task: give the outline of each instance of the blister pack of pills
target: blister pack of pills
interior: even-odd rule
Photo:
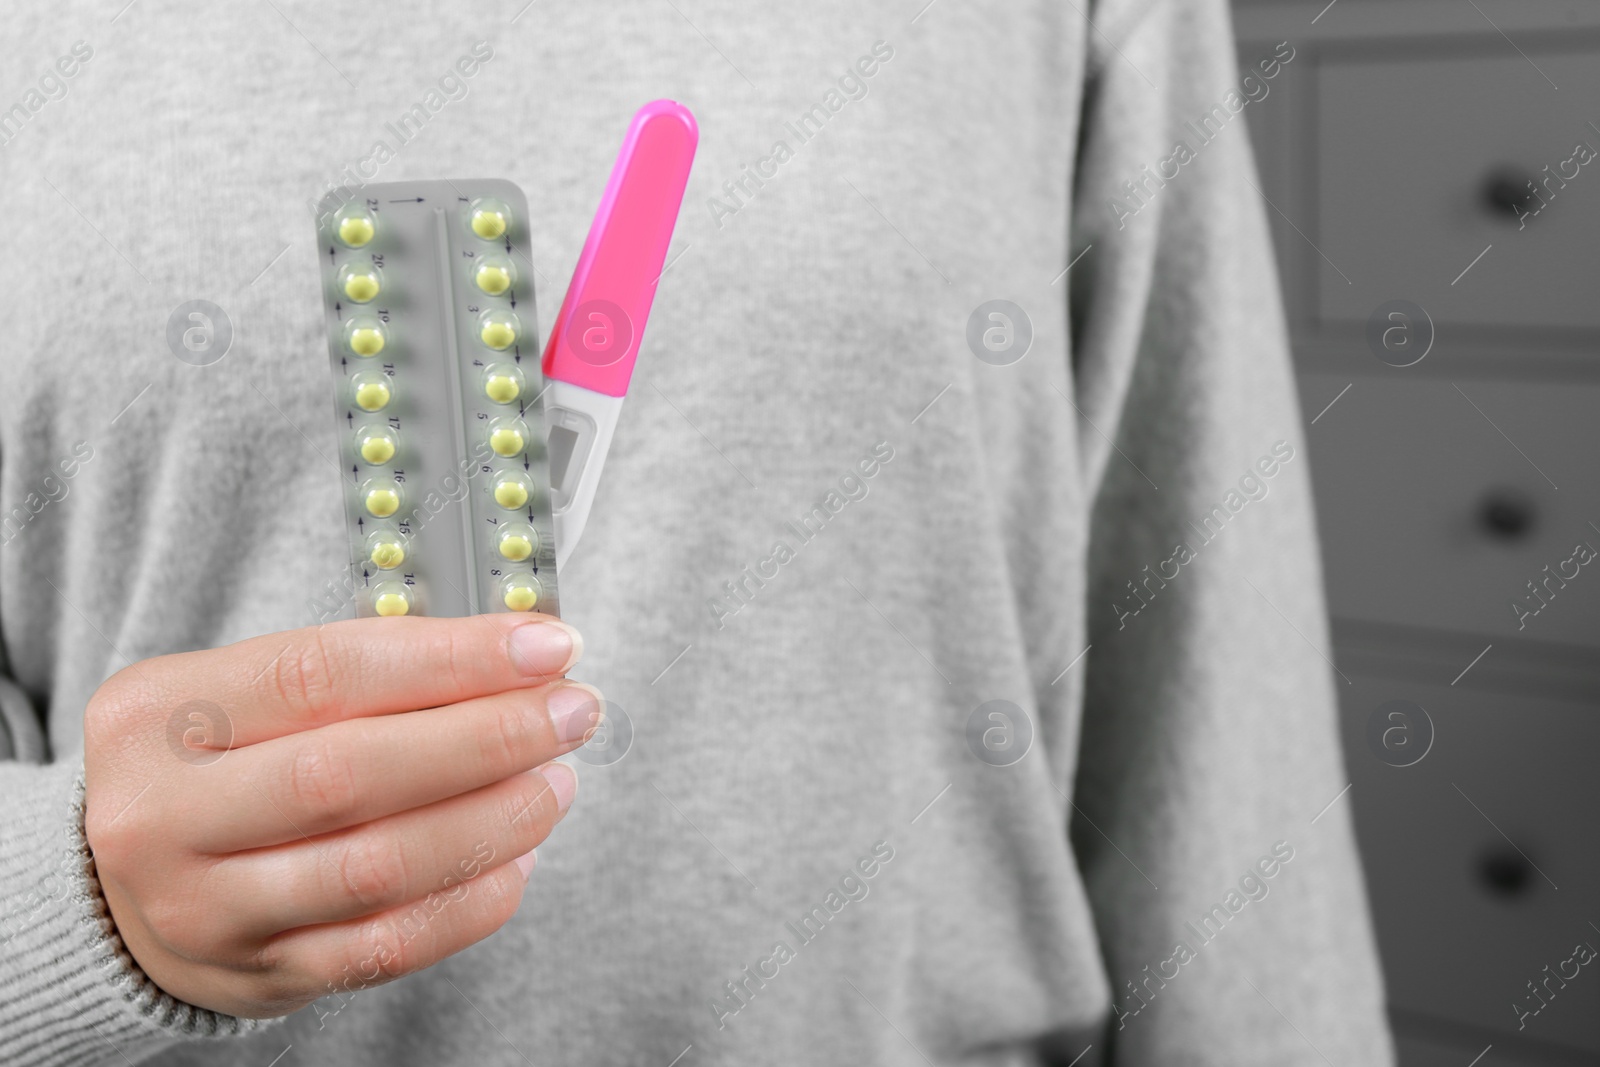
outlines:
[[[541,372],[525,196],[508,180],[414,181],[365,185],[352,199],[333,191],[318,205],[319,254],[357,614],[458,616],[497,611],[560,613]]]

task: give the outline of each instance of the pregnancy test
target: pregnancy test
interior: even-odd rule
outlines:
[[[548,384],[544,399],[557,570],[566,564],[584,529],[629,384],[681,204],[698,141],[698,125],[689,110],[672,100],[658,100],[641,107],[631,122],[548,341],[541,365]]]

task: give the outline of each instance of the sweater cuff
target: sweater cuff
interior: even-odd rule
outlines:
[[[239,1036],[282,1021],[242,1019],[190,1005],[163,992],[140,970],[118,934],[100,886],[84,831],[84,777],[80,760],[41,766],[11,763],[0,769],[0,794],[8,811],[0,830],[0,1062],[17,1067],[135,1063],[177,1040]]]

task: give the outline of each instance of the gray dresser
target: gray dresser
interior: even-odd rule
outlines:
[[[1234,5],[1242,68],[1290,41],[1296,56],[1245,109],[1259,162],[1293,334],[1332,613],[1353,806],[1384,958],[1390,1009],[1406,1067],[1600,1064],[1600,699],[1600,47],[1600,4],[1533,0],[1260,0]]]

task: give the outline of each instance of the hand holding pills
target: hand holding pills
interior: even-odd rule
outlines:
[[[573,771],[551,760],[580,746],[599,726],[602,701],[597,691],[563,678],[581,654],[582,639],[568,624],[539,614],[497,614],[453,618],[362,618],[254,638],[225,647],[150,658],[122,670],[101,686],[85,709],[86,833],[117,929],[139,966],[163,991],[195,1005],[249,1018],[283,1015],[331,993],[341,995],[425,968],[491,934],[517,911],[537,846],[564,816],[577,786]]]

